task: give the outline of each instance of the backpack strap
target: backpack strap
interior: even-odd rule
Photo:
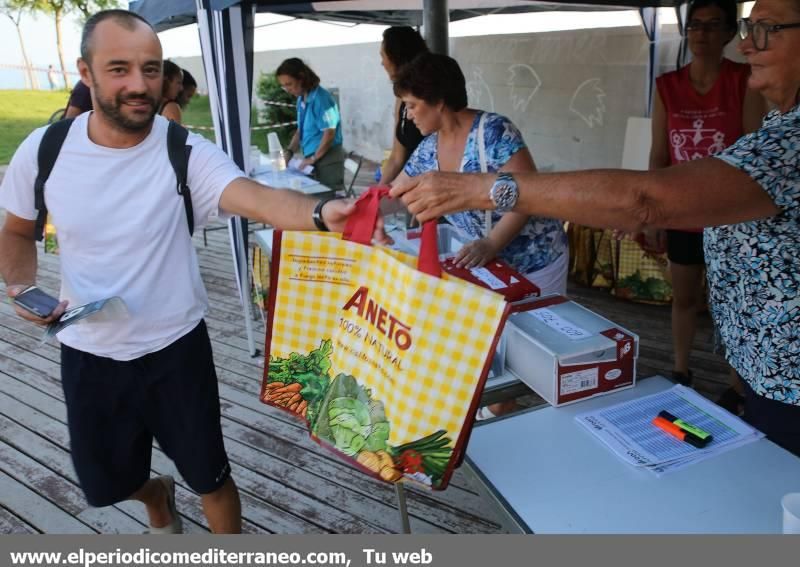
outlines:
[[[37,155],[38,171],[34,186],[35,200],[35,207],[37,211],[37,218],[35,224],[34,237],[38,242],[44,238],[44,230],[47,217],[47,210],[44,197],[45,184],[51,173],[72,123],[74,118],[56,121],[48,127],[41,139]]]
[[[183,197],[190,236],[192,236],[194,231],[194,220],[193,207],[191,197],[191,191],[188,185],[188,165],[192,147],[186,144],[189,131],[174,121],[169,122],[167,137],[168,157],[177,179],[177,193]]]

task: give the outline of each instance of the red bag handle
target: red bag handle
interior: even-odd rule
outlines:
[[[348,219],[343,234],[343,239],[370,246],[380,210],[380,200],[389,195],[389,187],[375,186],[371,187],[358,198],[355,204],[356,209]],[[437,277],[441,277],[441,267],[438,256],[438,248],[437,225],[436,221],[429,221],[423,224],[421,239],[420,250],[417,267],[419,271]]]

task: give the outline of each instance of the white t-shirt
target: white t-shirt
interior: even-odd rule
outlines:
[[[164,348],[193,329],[205,315],[209,301],[200,275],[197,257],[190,238],[183,199],[176,191],[176,177],[169,161],[167,149],[167,120],[157,115],[150,134],[137,146],[123,150],[95,145],[87,136],[90,111],[76,117],[45,187],[45,201],[57,233],[61,260],[61,297],[75,306],[113,296],[122,297],[131,315],[123,321],[76,323],[58,334],[60,341],[75,349],[118,360],[130,360]],[[219,215],[220,196],[228,184],[244,174],[220,149],[197,134],[190,134],[186,144],[193,146],[188,171],[196,227],[202,227],[210,217]],[[0,186],[0,206],[22,219],[35,220],[34,183],[38,171],[37,153],[45,128],[36,129],[18,148]]]

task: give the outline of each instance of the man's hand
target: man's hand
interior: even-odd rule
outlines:
[[[48,318],[41,318],[22,308],[12,301],[16,313],[22,318],[38,325],[45,326],[57,321],[64,313],[68,304],[68,301],[61,301]],[[28,287],[28,285],[9,285],[7,288],[7,295],[11,300]]]
[[[458,252],[455,257],[455,262],[457,266],[469,269],[483,266],[496,257],[499,251],[494,244],[487,238],[483,238],[465,244]]]
[[[449,213],[472,209],[489,209],[493,207],[488,195],[494,176],[438,172],[427,172],[415,177],[402,176],[394,182],[391,191],[391,196],[402,200],[412,214],[416,215],[420,222],[425,222]]]
[[[334,199],[324,203],[321,213],[323,221],[328,229],[333,232],[343,232],[348,219],[355,211],[355,201],[351,199]],[[373,238],[377,243],[384,244],[389,244],[393,241],[385,234],[383,217],[379,215],[377,220]]]
[[[307,157],[309,158],[304,158],[299,165],[298,168],[300,171],[304,171],[307,166],[311,166],[313,167],[315,162],[312,157]]]

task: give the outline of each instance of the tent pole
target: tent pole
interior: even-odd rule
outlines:
[[[244,241],[244,231],[242,227],[243,221],[247,220],[236,217],[231,221],[234,223],[235,239],[237,246],[238,258],[234,258],[234,263],[238,268],[239,285],[241,291],[241,295],[248,346],[251,357],[255,357],[259,355],[259,350],[255,348],[252,324],[252,307],[250,295],[248,256]]]
[[[425,40],[430,50],[435,53],[449,55],[449,14],[447,0],[424,0],[423,19],[423,27]]]

